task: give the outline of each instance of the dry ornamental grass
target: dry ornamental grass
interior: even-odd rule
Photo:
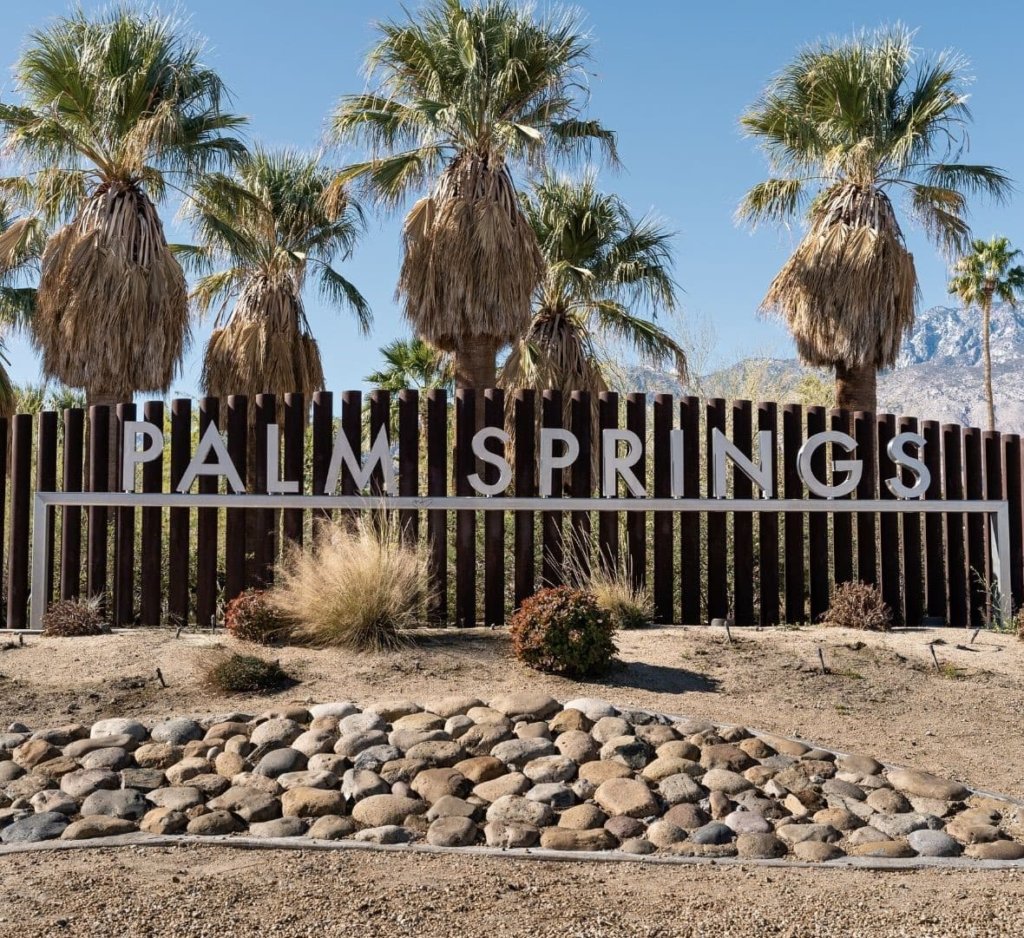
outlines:
[[[313,549],[294,551],[279,566],[275,586],[268,598],[293,625],[293,638],[317,646],[340,646],[360,650],[379,650],[397,647],[403,641],[401,632],[422,625],[430,593],[426,548],[404,544],[398,518],[383,512],[360,516],[354,525],[343,521],[325,528]]]

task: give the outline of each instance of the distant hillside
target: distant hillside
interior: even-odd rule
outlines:
[[[914,330],[905,342],[896,367],[879,377],[879,407],[881,411],[982,427],[985,419],[980,312],[935,306],[919,313]],[[700,378],[698,390],[702,395],[830,403],[831,375],[801,366],[795,359],[746,360]],[[1024,434],[1024,311],[1001,305],[992,311],[993,376],[998,427],[1004,431]],[[692,388],[683,389],[671,375],[645,368],[630,369],[627,382],[633,389],[655,392],[694,393]]]

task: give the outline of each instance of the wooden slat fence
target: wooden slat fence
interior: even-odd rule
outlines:
[[[895,473],[885,447],[898,431],[919,431],[927,441],[924,458],[932,476],[926,499],[1005,499],[1009,502],[1013,607],[1024,603],[1024,457],[1021,437],[885,414],[847,413],[791,404],[616,393],[486,392],[434,390],[330,394],[212,398],[103,407],[0,418],[0,608],[6,628],[27,627],[33,491],[104,491],[118,477],[121,425],[138,413],[166,430],[165,456],[141,467],[139,491],[174,491],[205,428],[214,424],[224,435],[229,455],[251,492],[268,490],[264,445],[273,423],[280,425],[279,478],[298,481],[301,493],[323,492],[336,433],[343,432],[356,453],[366,452],[382,427],[388,432],[401,495],[473,494],[465,477],[477,471],[486,483],[497,480],[496,467],[477,463],[470,446],[479,424],[510,430],[511,494],[538,494],[539,427],[568,428],[581,440],[581,456],[571,469],[554,473],[553,494],[585,497],[601,492],[601,459],[591,457],[604,429],[631,429],[646,445],[634,471],[654,497],[670,495],[669,456],[673,429],[685,432],[682,481],[687,497],[712,496],[711,432],[718,428],[746,455],[757,455],[758,431],[771,430],[776,446],[758,457],[772,462],[777,497],[809,498],[796,470],[797,453],[810,434],[831,428],[852,434],[857,451],[833,455],[863,460],[863,475],[850,499],[892,498],[884,481]],[[405,541],[425,545],[433,587],[432,622],[462,626],[503,623],[515,606],[543,585],[567,581],[599,564],[614,566],[651,590],[656,621],[693,624],[732,614],[739,625],[810,622],[821,618],[837,585],[854,579],[878,584],[900,622],[942,621],[954,626],[981,625],[994,613],[990,549],[984,517],[960,513],[824,515],[774,510],[769,500],[759,512],[704,513],[688,510],[630,513],[563,511],[505,513],[487,509],[473,512],[403,510],[398,518]],[[313,510],[62,507],[49,519],[46,537],[52,546],[46,589],[50,599],[100,594],[115,625],[209,624],[243,588],[270,584],[281,551],[311,544],[324,523],[351,523],[351,511]],[[813,460],[819,477],[837,484],[844,474],[832,467],[831,449],[823,446]],[[751,480],[733,467],[727,475],[730,496],[750,497]],[[192,491],[226,491],[224,480],[201,476]],[[343,465],[337,491],[355,495],[356,481]],[[376,472],[366,492],[379,494],[383,478]]]

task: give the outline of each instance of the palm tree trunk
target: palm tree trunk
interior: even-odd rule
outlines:
[[[990,338],[991,295],[985,295],[982,305],[983,356],[984,380],[987,410],[988,428],[991,432],[995,430],[995,419]]]
[[[849,366],[843,363],[837,363],[835,380],[836,384],[836,407],[850,412],[861,411],[875,413],[877,408],[877,373],[875,367],[870,364]]]
[[[477,390],[475,408],[476,426],[482,426],[484,417],[484,390],[496,387],[496,359],[499,342],[491,336],[470,336],[454,357],[455,386],[460,389],[472,389]]]

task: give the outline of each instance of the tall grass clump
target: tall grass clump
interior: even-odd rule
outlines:
[[[893,625],[893,617],[891,609],[882,597],[881,592],[873,585],[857,581],[843,583],[836,587],[829,609],[821,618],[824,624],[828,626],[875,631],[889,631]]]
[[[636,582],[628,553],[622,548],[614,560],[598,559],[597,563],[589,563],[590,545],[586,539],[571,535],[563,553],[567,569],[567,582],[577,589],[592,595],[599,609],[607,613],[616,630],[645,628],[651,624],[654,615],[653,596],[649,586]]]
[[[358,650],[387,650],[402,644],[402,632],[422,624],[430,594],[426,549],[404,543],[398,518],[383,511],[361,516],[354,522],[341,521],[327,526],[311,549],[291,552],[278,566],[276,584],[267,597],[292,625],[292,637],[310,645],[343,647]]]

